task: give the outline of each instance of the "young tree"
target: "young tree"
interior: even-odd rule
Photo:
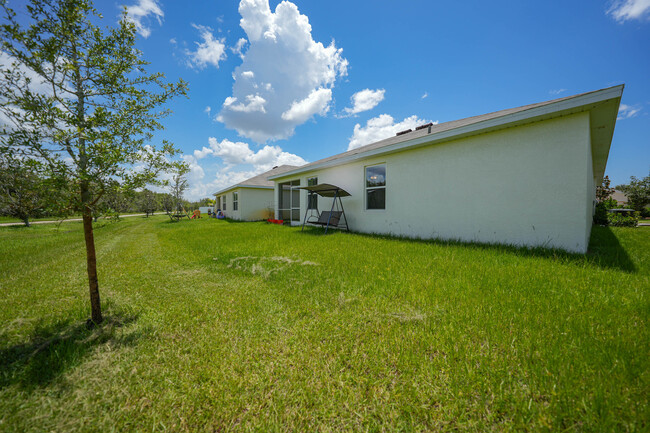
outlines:
[[[170,186],[171,194],[174,200],[174,211],[178,212],[182,209],[183,203],[183,192],[187,189],[188,185],[188,181],[186,180],[185,175],[188,171],[187,168],[181,168],[173,175],[172,180]]]
[[[99,27],[96,23],[102,18],[94,8],[91,0],[30,0],[25,12],[18,19],[5,0],[0,0],[6,19],[0,27],[0,46],[4,56],[11,60],[0,65],[0,113],[5,120],[0,140],[0,152],[35,159],[52,176],[65,176],[74,191],[74,206],[82,213],[86,248],[88,279],[93,323],[102,322],[92,221],[92,209],[111,183],[118,181],[123,189],[134,189],[156,181],[157,174],[182,164],[169,161],[177,152],[170,143],[164,142],[160,148],[147,144],[155,131],[162,128],[160,120],[171,112],[163,106],[174,96],[186,94],[186,85],[182,80],[175,84],[166,83],[161,73],[148,74],[140,51],[135,48],[135,26],[124,17],[116,27]]]
[[[147,189],[145,189],[140,195],[140,201],[139,206],[141,211],[146,213],[146,217],[153,215],[157,208],[157,204],[155,196],[153,192]]]
[[[129,206],[129,196],[117,188],[105,193],[103,197],[109,211],[114,219],[119,220],[119,216],[123,213],[128,210]]]
[[[172,195],[170,194],[166,194],[162,197],[161,204],[163,209],[168,215],[174,212],[174,199]]]
[[[4,154],[0,156],[0,213],[21,219],[28,228],[30,226],[29,219],[43,214],[46,206],[45,201],[46,192],[43,180],[29,167],[35,165],[29,161],[15,160]]]
[[[610,199],[615,190],[614,188],[610,188],[610,180],[607,175],[603,179],[601,186],[596,186],[596,194],[597,202],[604,202]]]
[[[641,179],[634,176],[631,176],[629,184],[616,186],[616,188],[624,192],[628,199],[628,206],[638,211],[643,211],[645,207],[650,204],[650,173],[649,175]]]

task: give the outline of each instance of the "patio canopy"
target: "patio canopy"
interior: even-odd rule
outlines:
[[[316,185],[297,188],[298,189],[303,189],[317,194],[323,197],[342,197],[351,196],[348,192],[337,186],[325,183]]]

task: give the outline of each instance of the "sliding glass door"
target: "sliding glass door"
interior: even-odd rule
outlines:
[[[279,217],[284,220],[288,221],[292,224],[300,224],[300,190],[297,188],[300,187],[300,179],[279,184],[279,194],[278,201]]]

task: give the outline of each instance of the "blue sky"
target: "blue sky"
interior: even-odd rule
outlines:
[[[191,167],[187,199],[207,197],[220,189],[277,165],[309,162],[393,135],[397,131],[431,121],[443,122],[626,83],[606,172],[615,184],[628,182],[630,176],[646,177],[650,169],[650,0],[611,0],[524,2],[500,1],[435,2],[429,1],[314,1],[222,0],[187,2],[167,0],[129,0],[125,3],[103,2],[97,4],[108,21],[125,5],[141,33],[137,44],[154,71],[163,72],[169,80],[185,79],[190,85],[189,97],[174,100],[171,107],[175,113],[164,121],[166,129],[156,136],[174,141]]]

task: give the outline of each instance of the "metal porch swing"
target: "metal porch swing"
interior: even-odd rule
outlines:
[[[345,214],[341,199],[341,197],[351,196],[348,192],[341,188],[334,185],[324,183],[316,185],[303,187],[298,188],[308,191],[309,196],[307,210],[306,210],[301,231],[303,230],[306,223],[324,226],[326,235],[329,227],[342,228],[344,227],[346,231],[349,231],[348,223]],[[319,212],[317,206],[310,208],[309,203],[313,202],[310,198],[315,194],[322,197],[333,198],[332,206],[330,211],[325,211]]]

